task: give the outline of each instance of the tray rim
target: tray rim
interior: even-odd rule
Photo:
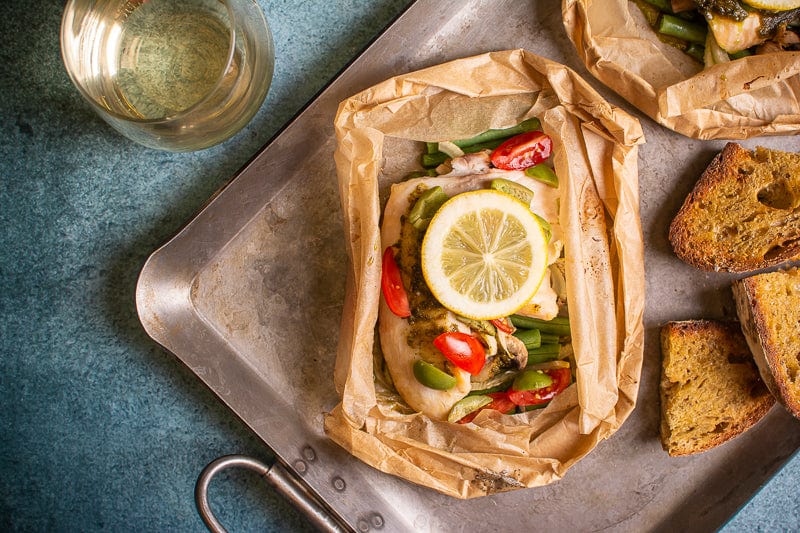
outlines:
[[[171,348],[144,320],[145,306],[140,299],[140,286],[147,272],[153,268],[153,263],[176,243],[181,241],[196,223],[205,216],[228,190],[238,182],[240,177],[248,171],[275,143],[315,105],[328,89],[342,78],[353,66],[361,58],[405,16],[425,1],[412,0],[398,13],[332,77],[288,120],[256,152],[198,208],[174,234],[150,254],[144,263],[137,278],[135,303],[138,317],[146,333],[160,346],[196,374],[201,383],[214,393],[247,427],[254,431],[280,462],[297,477],[316,496],[325,501],[311,485],[304,483],[292,464],[284,457],[270,446],[257,430],[243,417],[212,387],[192,369],[183,356]],[[747,498],[721,527],[735,518],[743,508],[747,506],[786,465],[790,461],[800,456],[800,447],[777,464],[776,469],[766,477],[762,485]],[[330,512],[337,514],[331,507]]]

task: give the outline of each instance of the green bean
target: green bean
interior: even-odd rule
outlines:
[[[697,60],[703,63],[705,52],[705,47],[694,43],[690,43],[687,47],[685,51],[688,55]]]
[[[541,333],[546,333],[561,336],[566,336],[570,335],[570,326],[568,317],[557,317],[549,321],[513,314],[510,318],[513,325],[518,328],[525,329],[539,329]]]
[[[523,342],[528,349],[537,348],[541,345],[541,335],[540,330],[536,329],[519,329],[512,334]]]
[[[429,169],[421,171],[415,171],[408,174],[405,179],[407,180],[412,179],[423,177],[434,177],[438,175],[433,169]]]
[[[560,344],[540,344],[540,346],[538,347],[528,349],[529,357],[533,356],[558,354],[560,350]]]
[[[545,333],[541,333],[540,329],[541,344],[557,344],[560,338],[558,335]]]
[[[531,349],[528,350],[528,356],[527,365],[533,365],[556,360],[558,358],[560,351],[560,345],[556,343],[543,343],[540,347]]]
[[[558,353],[548,353],[544,354],[529,354],[528,359],[528,365],[534,365],[554,361],[558,358]]]
[[[708,29],[705,25],[692,22],[672,15],[662,14],[655,29],[660,33],[681,39],[690,43],[705,44]]]
[[[541,125],[537,118],[530,118],[512,127],[500,129],[491,129],[486,131],[471,138],[452,141],[454,144],[463,150],[464,149],[471,146],[491,141],[504,140],[519,134],[540,129]]]

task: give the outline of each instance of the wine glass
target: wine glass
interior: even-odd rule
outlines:
[[[262,11],[254,0],[67,0],[61,27],[61,50],[66,69],[81,94],[110,125],[127,137],[146,146],[173,151],[188,151],[206,148],[226,140],[247,124],[263,103],[269,88],[274,68],[274,51],[271,32]]]

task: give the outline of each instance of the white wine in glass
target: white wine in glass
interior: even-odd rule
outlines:
[[[274,59],[271,35],[263,14],[253,0],[135,0],[104,2],[69,0],[62,24],[62,54],[70,76],[83,95],[112,126],[130,138],[151,147],[177,151],[200,149],[219,143],[234,134],[249,121],[262,104],[271,81]]]

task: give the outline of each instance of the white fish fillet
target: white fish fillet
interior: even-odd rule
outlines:
[[[488,187],[492,179],[501,177],[522,184],[535,192],[531,206],[532,210],[551,224],[552,236],[548,252],[548,261],[552,264],[559,256],[563,245],[561,229],[558,223],[557,190],[527,176],[521,171],[503,171],[489,168],[487,164],[483,165],[476,154],[470,154],[467,161],[456,161],[453,172],[442,176],[413,179],[393,185],[385,209],[381,231],[382,249],[397,243],[401,232],[401,217],[409,210],[409,197],[422,182],[429,187],[439,186],[451,197],[459,193]],[[445,419],[453,405],[470,392],[470,374],[459,369],[454,370],[457,384],[454,388],[444,391],[434,390],[419,383],[413,375],[413,363],[421,357],[418,349],[410,347],[407,339],[411,329],[408,321],[392,314],[382,297],[379,318],[379,330],[381,346],[386,363],[397,390],[412,408],[436,419]],[[532,303],[537,302],[544,308],[557,310],[556,295],[550,285],[548,272]],[[463,331],[470,330],[455,318],[452,313],[448,313],[448,325],[452,325]]]

